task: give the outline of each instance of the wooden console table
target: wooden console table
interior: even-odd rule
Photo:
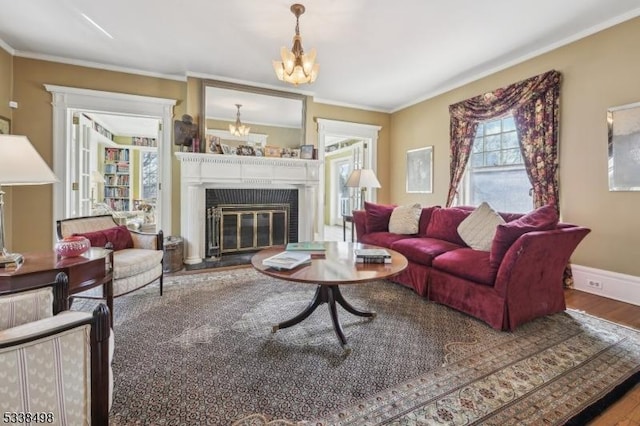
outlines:
[[[23,253],[24,262],[18,269],[10,271],[0,268],[0,294],[10,293],[14,291],[40,287],[45,283],[54,282],[58,273],[63,271],[68,277],[68,286],[69,296],[103,285],[103,292],[111,317],[111,323],[113,327],[113,266],[113,250],[98,248],[91,248],[81,256],[64,258],[59,257],[54,251]]]

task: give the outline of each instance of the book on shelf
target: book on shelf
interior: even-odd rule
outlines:
[[[307,253],[301,252],[285,251],[265,259],[262,261],[263,265],[282,270],[289,270],[297,267],[303,264],[311,262],[311,255]]]
[[[393,262],[392,261],[391,257],[378,257],[374,256],[372,257],[368,257],[364,256],[366,257],[356,257],[356,263],[371,264],[390,264]]]
[[[354,249],[354,251],[356,258],[360,258],[369,257],[391,258],[391,254],[385,249]]]
[[[304,252],[312,254],[324,254],[326,248],[324,242],[308,241],[305,242],[289,243],[285,246],[287,251],[295,251]]]

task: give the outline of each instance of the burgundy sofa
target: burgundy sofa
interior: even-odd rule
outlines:
[[[428,299],[451,307],[483,320],[495,329],[510,330],[535,318],[562,311],[566,308],[563,287],[563,273],[571,255],[581,240],[591,231],[587,228],[558,222],[554,206],[545,206],[528,214],[499,213],[507,224],[497,226],[489,251],[474,250],[467,246],[457,232],[458,225],[473,211],[474,207],[446,208],[434,207],[422,208],[417,234],[402,235],[389,232],[388,225],[394,206],[366,203],[365,210],[353,211],[353,217],[358,242],[390,248],[403,254],[409,261],[408,268],[391,280],[413,289],[420,295]]]

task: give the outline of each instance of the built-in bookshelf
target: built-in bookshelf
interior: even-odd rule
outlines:
[[[131,151],[127,148],[104,147],[104,176],[105,180],[104,189],[104,202],[115,211],[126,211],[130,210],[131,202],[130,158]]]

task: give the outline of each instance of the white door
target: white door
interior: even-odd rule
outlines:
[[[69,182],[68,194],[65,217],[76,217],[89,215],[91,210],[90,187],[90,169],[91,147],[91,129],[89,121],[77,112],[71,116],[71,141],[68,152],[68,163],[70,166],[67,171],[66,182]]]

